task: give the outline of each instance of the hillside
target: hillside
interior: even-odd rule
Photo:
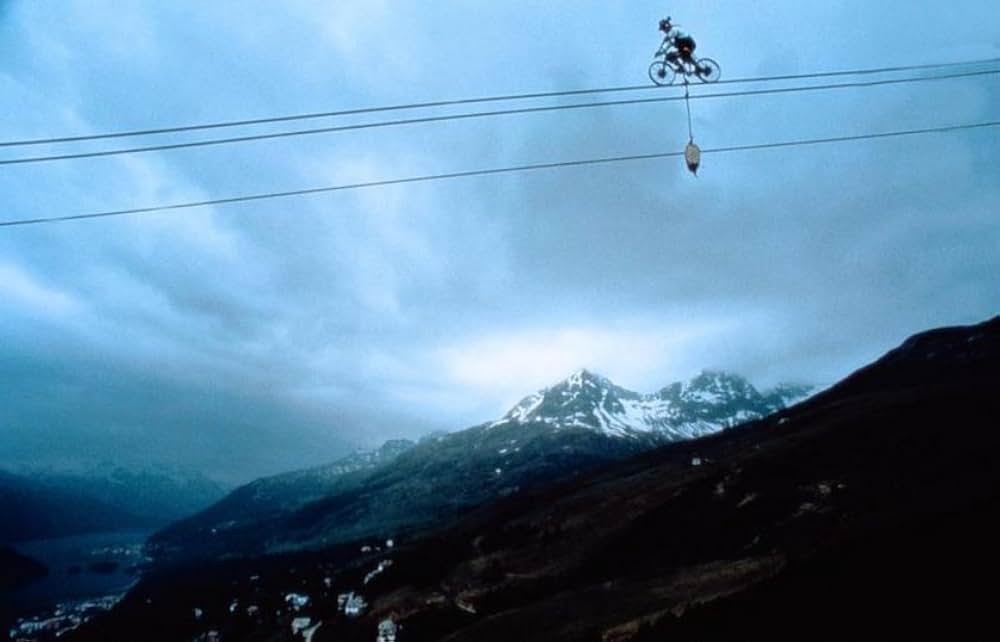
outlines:
[[[15,542],[129,528],[148,527],[153,522],[76,490],[47,484],[41,481],[0,471],[0,529],[0,542]]]
[[[48,569],[38,561],[18,553],[16,550],[0,545],[0,593],[10,589],[25,585],[36,579],[42,577],[48,573]]]
[[[65,492],[82,494],[137,517],[147,524],[160,526],[194,514],[221,499],[227,490],[218,483],[200,474],[156,466],[141,468],[129,468],[109,463],[105,463],[86,470],[75,472],[40,470],[34,472],[31,477],[47,486]]]

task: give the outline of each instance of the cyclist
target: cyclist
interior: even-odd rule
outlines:
[[[666,61],[679,70],[683,68],[679,60],[693,65],[693,53],[696,47],[695,40],[690,36],[675,29],[669,16],[665,19],[660,21],[659,28],[665,35],[661,50],[664,54]]]

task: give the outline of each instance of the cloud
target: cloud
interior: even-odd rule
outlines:
[[[924,327],[990,317],[1000,302],[995,135],[971,133],[705,157],[700,177],[690,178],[679,159],[425,183],[0,232],[0,371],[15,385],[3,391],[0,465],[45,459],[58,436],[81,453],[186,460],[234,479],[332,459],[350,445],[490,420],[524,395],[584,366],[644,392],[708,368],[734,369],[762,385],[788,379],[827,383]],[[13,3],[0,22],[0,92],[8,97],[0,123],[8,138],[85,133],[511,92],[642,83],[655,45],[657,13],[641,3],[578,2],[572,6],[522,1],[506,3],[299,2],[241,12],[223,4],[185,2],[119,7],[113,3]],[[525,163],[678,150],[688,138],[680,102],[437,123],[76,162],[7,167],[0,175],[6,218],[84,212]],[[671,11],[730,78],[996,55],[992,3],[967,1],[945,16],[923,1],[845,6],[786,2],[763,8],[681,3]],[[995,119],[998,96],[990,81],[981,79],[862,90],[693,102],[695,137],[704,147]],[[932,14],[948,38],[930,39],[921,27]],[[382,119],[361,115],[314,122],[334,125]],[[280,131],[287,123],[241,129],[241,133]]]
[[[386,0],[375,0],[364,3],[314,3],[312,11],[322,16],[321,21],[326,33],[334,45],[346,59],[345,62],[357,63],[364,60],[358,60],[358,56],[367,53],[366,42],[371,36],[382,31],[389,21],[390,8]],[[406,34],[396,34],[402,36]]]
[[[0,304],[16,312],[23,312],[33,316],[52,318],[64,318],[81,310],[82,306],[79,300],[69,293],[47,285],[17,265],[7,262],[0,262]]]
[[[697,321],[648,324],[621,324],[561,327],[489,334],[441,348],[435,356],[441,367],[454,386],[481,398],[502,399],[509,405],[529,392],[545,387],[582,368],[592,369],[625,385],[649,385],[652,379],[658,378],[658,387],[669,382],[661,377],[672,370],[679,378],[689,366],[687,360],[693,344],[704,344],[718,337],[729,325],[726,321],[703,319]]]

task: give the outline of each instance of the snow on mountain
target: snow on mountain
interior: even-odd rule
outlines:
[[[406,439],[393,439],[386,442],[377,449],[357,451],[330,464],[291,472],[256,480],[238,490],[238,492],[250,493],[255,504],[262,509],[267,506],[286,506],[290,504],[300,504],[321,496],[346,476],[358,472],[372,470],[395,459],[401,454],[412,448],[416,443]]]
[[[671,440],[695,438],[768,415],[808,395],[809,387],[784,385],[763,394],[742,377],[722,372],[703,372],[687,382],[677,382],[653,394],[641,394],[619,387],[604,377],[581,369],[563,381],[525,398],[490,427],[545,423],[555,429],[584,428],[617,437],[634,437],[644,433],[656,433]]]

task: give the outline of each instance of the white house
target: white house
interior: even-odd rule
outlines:
[[[397,642],[397,638],[398,626],[390,617],[381,621],[378,626],[378,634],[375,642]]]

